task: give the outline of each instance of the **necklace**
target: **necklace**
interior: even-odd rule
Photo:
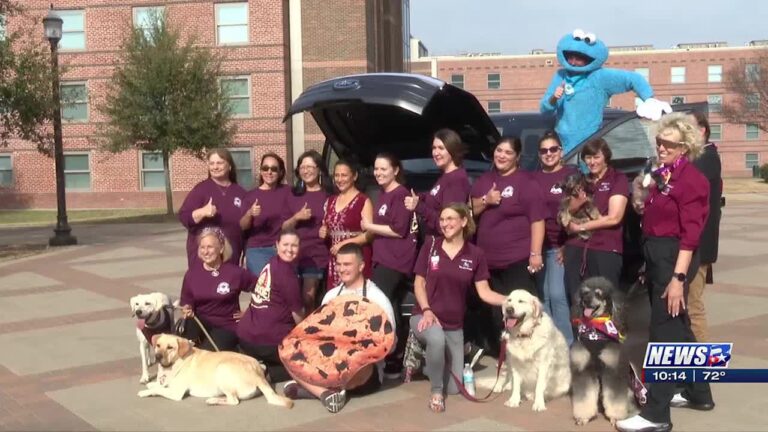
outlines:
[[[211,272],[211,275],[214,277],[218,277],[220,274],[219,269],[221,265],[220,263],[216,268],[211,267],[204,263],[204,269]]]
[[[218,189],[222,196],[226,196],[227,194],[228,187],[232,184],[230,183],[226,185],[222,185],[215,181],[216,180],[211,179],[214,184],[217,188]]]

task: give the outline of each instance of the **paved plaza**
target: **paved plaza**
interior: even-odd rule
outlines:
[[[571,430],[596,431],[611,430],[610,424],[601,417],[581,428],[573,425],[568,398],[549,402],[547,412],[533,413],[529,401],[516,410],[503,406],[504,397],[485,404],[470,403],[456,396],[449,397],[445,414],[432,414],[427,407],[429,391],[426,380],[411,383],[387,382],[388,389],[372,396],[351,400],[341,413],[332,416],[316,401],[298,401],[293,411],[271,406],[262,398],[242,402],[238,407],[207,407],[202,399],[188,398],[180,403],[158,398],[138,399],[140,363],[128,298],[137,293],[159,291],[177,296],[186,265],[184,232],[178,224],[75,225],[81,245],[26,258],[0,263],[0,430],[55,430],[70,431],[109,430],[201,430],[323,430],[327,431],[410,430],[466,431]],[[734,342],[732,368],[768,368],[768,216],[768,202],[730,200],[723,214],[719,260],[715,268],[715,285],[708,287],[706,298],[713,340]],[[768,430],[768,384],[721,384],[712,386],[717,406],[713,412],[672,411],[676,431]],[[30,228],[0,231],[0,242],[45,241],[51,230]],[[488,359],[479,375],[487,379],[493,368]]]

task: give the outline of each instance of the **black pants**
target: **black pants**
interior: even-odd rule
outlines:
[[[198,317],[199,321],[202,323],[206,330],[213,340],[220,351],[237,351],[238,339],[237,334],[225,328],[214,327],[204,320]],[[183,336],[184,337],[195,342],[198,348],[210,351],[215,351],[214,347],[196,322],[194,318],[190,318],[186,320]]]
[[[654,342],[696,342],[695,338],[690,328],[690,319],[685,311],[676,317],[672,317],[667,310],[667,301],[661,297],[672,278],[679,250],[679,241],[675,238],[664,238],[652,237],[644,240],[643,248],[646,262],[646,276],[651,307],[651,313],[649,341]],[[670,410],[670,401],[677,391],[678,385],[673,383],[653,383],[650,388],[647,403],[641,412],[641,416],[649,421],[671,423]],[[694,403],[701,404],[713,402],[709,384],[698,382],[683,384],[683,396]],[[694,253],[688,272],[688,280],[692,280],[696,273],[699,266],[698,253]],[[689,287],[687,281],[684,285],[686,304]]]
[[[492,307],[481,300],[474,289],[471,289],[468,296],[464,328],[465,341],[470,341],[479,346],[485,347],[490,355],[497,357],[500,349],[500,338],[503,327],[503,315],[500,307]],[[489,283],[492,290],[505,296],[517,289],[523,289],[538,297],[534,276],[527,269],[529,263],[526,259],[511,264],[504,268],[490,270],[490,279]]]
[[[616,252],[612,252],[589,249],[586,250],[586,255],[583,247],[565,245],[563,254],[564,258],[565,286],[572,305],[577,296],[579,288],[583,280],[591,277],[600,276],[604,277],[610,281],[616,289],[619,289],[620,278],[622,269],[622,255]],[[583,275],[582,274],[582,266],[586,264]]]
[[[405,284],[408,278],[408,275],[379,264],[374,267],[371,279],[381,291],[385,294],[392,304],[396,321],[395,325],[398,339],[396,347],[387,357],[386,362],[402,366],[402,357],[404,353],[409,330],[409,325],[408,320],[403,320],[402,317],[401,305],[407,290]]]
[[[244,354],[254,358],[265,364],[272,383],[287,381],[292,379],[286,370],[281,361],[278,354],[278,347],[274,345],[253,345],[241,341],[239,345],[241,350]]]

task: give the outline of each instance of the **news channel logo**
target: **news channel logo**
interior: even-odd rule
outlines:
[[[665,368],[700,368],[727,369],[732,356],[732,343],[670,343],[648,342],[642,369]]]

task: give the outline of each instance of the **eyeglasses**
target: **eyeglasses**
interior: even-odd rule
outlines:
[[[265,165],[260,167],[262,173],[263,172],[267,172],[269,171],[274,173],[278,173],[280,170],[278,166],[269,166]]]
[[[560,146],[552,146],[554,147],[544,148],[539,148],[539,151],[538,149],[540,155],[545,155],[549,153],[553,154],[558,152],[562,149],[561,148]]]
[[[303,165],[299,167],[300,170],[311,171],[316,170],[318,167],[314,165]]]
[[[674,149],[682,146],[686,146],[687,144],[686,143],[670,141],[659,137],[656,137],[656,146],[659,147],[663,146],[667,149]]]

